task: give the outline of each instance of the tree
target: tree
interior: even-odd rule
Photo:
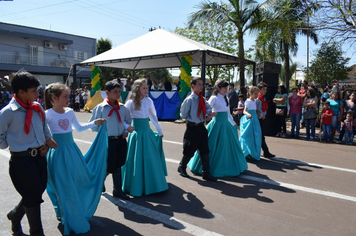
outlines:
[[[123,78],[121,77],[128,78],[126,77],[132,73],[132,72],[128,70],[119,69],[115,68],[111,68],[99,67],[100,71],[100,82],[101,88],[105,88],[105,86],[106,82],[111,80],[115,78]],[[111,49],[112,47],[112,43],[110,39],[106,39],[100,38],[97,43],[97,55],[98,55]]]
[[[355,0],[318,0],[317,3],[321,5],[320,9],[317,14],[313,15],[312,20],[317,27],[317,29],[322,30],[326,33],[327,37],[341,42],[348,43],[352,46],[356,47],[356,4]]]
[[[233,25],[230,23],[217,24],[216,22],[211,20],[205,21],[199,20],[190,27],[182,28],[176,28],[175,33],[204,44],[221,50],[229,53],[235,55],[237,54],[237,37],[234,32]],[[234,67],[230,66],[208,66],[206,69],[206,74],[209,78],[213,85],[218,78],[225,79],[225,80],[230,81],[233,76],[234,71]]]
[[[313,40],[317,45],[318,41],[318,38],[312,26],[308,22],[308,18],[310,14],[318,9],[318,7],[314,2],[290,0],[270,0],[268,3],[268,10],[264,12],[265,21],[269,22],[268,26],[264,28],[261,28],[261,32],[257,39],[257,48],[259,49],[256,55],[260,57],[260,58],[274,60],[273,62],[283,62],[284,72],[284,83],[288,91],[289,89],[289,81],[292,75],[290,65],[291,61],[290,52],[294,57],[298,50],[297,35],[305,35]]]
[[[317,52],[314,59],[312,60],[310,68],[310,78],[315,82],[320,83],[324,87],[329,84],[330,84],[334,81],[344,80],[348,78],[348,72],[352,70],[346,66],[350,59],[351,58],[344,58],[342,48],[341,50],[341,45],[335,42],[328,43],[324,42],[321,47]]]
[[[229,4],[213,2],[206,0],[201,2],[197,5],[198,11],[191,13],[188,19],[188,24],[190,27],[194,25],[194,23],[200,20],[204,21],[207,20],[211,20],[215,21],[219,24],[227,23],[230,22],[236,27],[235,30],[238,40],[239,73],[240,89],[243,94],[246,94],[245,87],[245,74],[244,76],[245,67],[244,69],[245,63],[244,40],[244,36],[247,31],[255,29],[264,24],[261,17],[262,5],[253,0],[228,0]]]

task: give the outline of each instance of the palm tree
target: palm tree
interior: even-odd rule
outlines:
[[[263,53],[270,55],[274,53],[275,58],[279,58],[284,64],[284,82],[287,89],[289,89],[289,82],[291,75],[290,63],[291,63],[290,53],[295,57],[298,50],[297,35],[305,35],[313,40],[317,45],[318,41],[318,37],[313,29],[307,21],[308,15],[317,10],[318,6],[312,2],[291,0],[271,0],[267,2],[269,9],[270,10],[265,12],[266,16],[265,17],[269,24],[260,32],[259,38],[262,38],[266,42],[268,42],[267,50]]]
[[[229,4],[213,2],[206,0],[201,2],[195,7],[199,9],[197,12],[191,13],[188,19],[188,26],[192,27],[196,21],[203,20],[215,20],[219,23],[223,23],[230,22],[236,27],[236,33],[238,37],[238,42],[239,72],[240,90],[244,95],[245,93],[244,58],[245,58],[244,51],[244,36],[247,31],[255,29],[263,25],[265,22],[262,21],[261,9],[262,5],[253,0],[228,0]]]

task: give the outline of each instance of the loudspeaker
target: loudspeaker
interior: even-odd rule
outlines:
[[[258,75],[266,73],[269,74],[280,74],[281,68],[281,64],[274,63],[270,62],[261,62],[257,64],[256,65],[256,74]]]
[[[269,88],[277,88],[279,83],[279,75],[277,74],[269,74],[265,73],[263,74],[257,75],[257,85],[259,82],[263,82],[267,84]]]

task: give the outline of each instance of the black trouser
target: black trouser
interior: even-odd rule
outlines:
[[[261,145],[264,154],[268,154],[270,153],[267,145],[265,139],[265,137],[262,126],[263,126],[264,122],[264,120],[260,119],[259,120],[261,129],[262,143],[262,147]]]
[[[276,115],[275,118],[276,121],[278,126],[278,132],[282,132],[282,133],[286,134],[286,119],[285,121],[287,113],[287,108],[285,108],[283,114],[284,115]]]
[[[47,184],[47,163],[46,158],[39,155],[33,157],[29,155],[11,155],[11,158],[9,162],[9,173],[12,181],[15,188],[19,193],[22,197],[23,202],[23,206],[28,207],[32,207],[39,206],[43,202],[42,195],[46,188]]]
[[[203,123],[196,125],[193,123],[188,122],[187,124],[187,128],[184,134],[183,145],[183,157],[180,163],[180,165],[184,168],[185,168],[189,161],[193,156],[196,150],[200,155],[201,161],[202,163],[203,171],[209,171],[209,157],[208,136],[208,132]]]
[[[113,182],[114,186],[114,190],[119,191],[119,188],[121,191],[122,184],[121,171],[121,167],[125,164],[127,152],[127,143],[126,139],[123,139],[121,134],[120,136],[109,136],[108,141],[108,147],[107,168],[107,174],[112,173]]]
[[[12,153],[9,163],[9,173],[14,186],[22,197],[22,199],[18,205],[12,210],[12,215],[11,219],[13,226],[16,225],[21,228],[20,223],[23,216],[26,213],[29,223],[31,236],[43,236],[43,232],[40,211],[40,204],[43,202],[42,195],[46,188],[47,184],[47,164],[46,157],[44,156],[37,155],[33,157],[27,152],[26,154],[20,153]]]

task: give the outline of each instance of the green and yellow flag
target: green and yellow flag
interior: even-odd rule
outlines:
[[[91,86],[92,88],[90,92],[90,96],[93,97],[96,92],[96,91],[100,91],[101,88],[100,83],[100,72],[99,68],[95,66],[91,66]]]

